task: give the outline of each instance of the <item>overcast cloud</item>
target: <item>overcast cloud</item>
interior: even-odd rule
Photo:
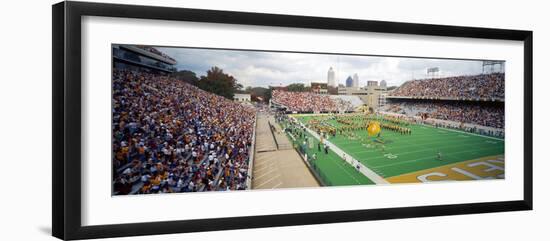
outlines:
[[[220,50],[158,47],[159,50],[176,59],[178,70],[191,70],[199,76],[205,75],[207,70],[214,66],[220,67],[227,73],[232,75],[244,86],[260,86],[265,87],[270,86],[287,85],[293,83],[303,83],[308,85],[312,82],[327,82],[327,70],[331,67],[336,71],[336,77],[339,84],[344,84],[347,77],[357,73],[359,77],[359,86],[365,86],[368,80],[386,80],[389,86],[399,85],[408,80],[427,77],[426,70],[431,67],[439,67],[441,76],[480,74],[482,70],[481,61],[460,60],[432,59],[342,55],[322,54],[282,53],[275,52]]]

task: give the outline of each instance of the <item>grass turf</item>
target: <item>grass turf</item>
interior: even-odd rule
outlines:
[[[345,152],[381,176],[387,178],[413,172],[487,156],[504,154],[504,141],[500,139],[487,137],[459,131],[416,124],[406,126],[412,130],[412,135],[404,135],[388,130],[382,130],[381,135],[386,142],[384,149],[365,146],[368,135],[366,130],[353,131],[360,138],[354,139],[338,134],[334,137],[330,137],[329,141],[336,145]],[[320,162],[344,164],[340,157],[333,153],[327,157],[322,153],[317,155]],[[338,167],[328,165],[322,168],[327,177],[331,178],[342,171]],[[305,125],[310,120],[320,116],[294,116]],[[335,120],[328,120],[335,128],[342,125]],[[442,161],[437,158],[437,152],[442,152]],[[354,173],[361,174],[348,164]],[[318,141],[315,140],[315,150]]]
[[[304,133],[301,137],[287,133],[290,141],[292,141],[295,146],[301,145],[307,135],[309,140],[314,140],[314,148],[306,148],[305,151],[309,157],[316,155],[316,160],[310,160],[310,164],[316,169],[317,173],[325,183],[326,185],[331,186],[363,185],[372,184],[375,183],[359,172],[352,166],[334,153],[330,148],[328,154],[325,154],[323,147],[319,152],[317,145],[318,141],[313,136],[308,133]],[[286,123],[281,123],[282,126],[286,126]]]

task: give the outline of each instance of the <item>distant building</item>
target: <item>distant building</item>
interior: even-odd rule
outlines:
[[[374,81],[371,80],[367,81],[367,86],[378,86],[378,81]]]
[[[367,84],[366,88],[365,88],[368,94],[368,98],[365,102],[371,107],[375,109],[378,109],[384,106],[386,102],[385,99],[387,91],[387,87],[385,86],[380,86],[378,85],[378,81],[368,81]]]
[[[317,82],[311,82],[311,91],[318,94],[328,94],[328,85],[327,83]]]
[[[249,94],[234,94],[233,100],[239,102],[250,102],[251,100],[251,95]]]
[[[133,70],[138,71],[154,73],[171,73],[176,71],[175,64],[176,66],[176,60],[153,47],[137,45],[115,45],[112,45],[113,67],[119,69]]]
[[[357,73],[356,72],[353,76],[352,87],[358,88],[359,86],[359,78]]]
[[[380,87],[387,88],[387,82],[385,80],[381,80],[383,81],[380,81]]]
[[[385,100],[387,89],[387,87],[383,86],[378,86],[378,81],[368,81],[366,86],[364,88],[348,87],[338,87],[338,95],[346,95],[357,96],[366,104],[370,107],[376,110],[385,105]],[[347,78],[350,79],[352,78]]]
[[[366,90],[367,89],[362,88],[348,87],[339,87],[338,90],[338,95],[366,95],[368,94]]]
[[[351,76],[347,76],[349,77],[347,78],[345,84],[346,82],[346,87],[353,87],[353,80]]]
[[[327,80],[327,82],[328,86],[333,87],[337,87],[337,81],[336,83],[335,73],[332,67],[330,67],[328,71]]]

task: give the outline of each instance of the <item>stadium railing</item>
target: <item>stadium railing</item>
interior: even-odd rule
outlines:
[[[268,122],[269,128],[273,138],[276,145],[277,150],[279,149],[279,145],[277,140],[275,136],[274,130],[275,128],[269,120]]]
[[[249,151],[249,159],[247,175],[246,188],[247,190],[252,188],[252,173],[254,162],[254,155],[255,151],[256,137],[257,120],[257,116],[256,114],[254,121],[254,128],[252,136],[252,142],[251,147]]]

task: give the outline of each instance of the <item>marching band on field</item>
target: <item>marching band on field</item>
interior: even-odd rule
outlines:
[[[393,131],[403,135],[412,135],[412,129],[404,126],[408,126],[409,122],[395,117],[387,116],[383,116],[383,118],[373,118],[368,116],[362,115],[351,115],[349,116],[330,116],[320,120],[310,120],[308,123],[310,127],[314,130],[319,133],[326,133],[334,137],[338,133],[342,135],[346,134],[347,136],[351,132],[367,130],[370,124],[374,122],[378,122],[382,129]],[[330,119],[335,119],[341,126],[336,127],[329,123],[325,121]]]

